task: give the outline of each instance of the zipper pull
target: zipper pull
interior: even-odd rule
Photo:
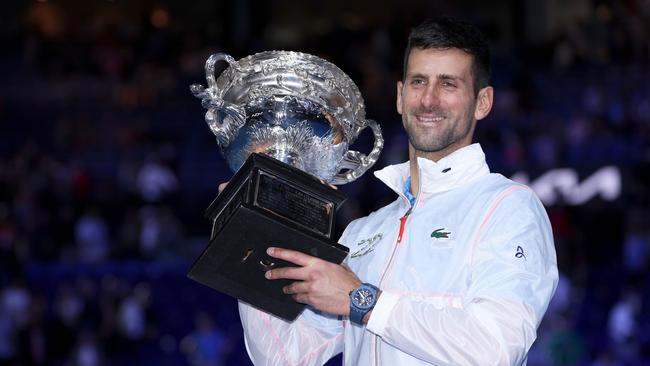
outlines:
[[[405,226],[406,221],[412,210],[412,207],[410,207],[406,213],[400,218],[400,226],[398,236],[396,243],[396,244],[400,244],[401,242]]]

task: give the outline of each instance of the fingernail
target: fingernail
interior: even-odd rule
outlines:
[[[268,279],[272,278],[271,277],[271,271],[266,271],[265,273],[265,277]]]
[[[271,247],[270,247],[268,248],[267,249],[267,254],[272,255],[274,251],[275,248]]]

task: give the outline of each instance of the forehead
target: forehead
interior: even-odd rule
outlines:
[[[406,71],[407,75],[416,74],[420,74],[434,76],[443,74],[467,78],[471,78],[472,56],[464,51],[456,48],[444,49],[428,48],[424,49],[420,48],[413,48],[410,52]]]

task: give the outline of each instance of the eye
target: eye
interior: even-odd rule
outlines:
[[[414,86],[418,86],[425,85],[426,81],[424,79],[418,78],[413,78],[415,79],[411,79],[410,84]]]
[[[450,81],[449,81],[445,80],[447,81],[442,81],[442,86],[446,88],[456,88],[456,84]]]

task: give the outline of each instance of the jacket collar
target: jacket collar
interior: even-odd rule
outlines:
[[[430,160],[425,158],[417,158],[418,162],[420,181],[420,192],[427,194],[436,193],[450,190],[464,185],[490,173],[489,168],[485,160],[485,156],[481,147],[478,143],[475,143],[457,150],[436,162]],[[403,196],[402,188],[405,181],[410,175],[409,164],[409,160],[407,162],[395,165],[391,165],[375,172],[375,176],[400,195]]]

